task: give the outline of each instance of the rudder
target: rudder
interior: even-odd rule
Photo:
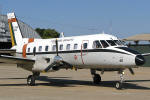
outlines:
[[[23,38],[19,27],[18,22],[16,18],[15,13],[9,13],[7,14],[9,27],[10,33],[11,38],[12,46],[18,45],[18,44],[22,43],[23,39],[21,38]]]

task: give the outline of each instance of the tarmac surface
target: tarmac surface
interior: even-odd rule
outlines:
[[[125,75],[124,76],[126,80],[126,82],[124,86],[124,89],[120,90],[116,90],[114,87],[116,81],[120,79],[118,74],[116,73],[118,72],[106,72],[102,75],[102,83],[98,85],[94,85],[92,82],[92,78],[89,70],[85,69],[80,70],[76,71],[72,70],[61,70],[56,72],[46,73],[42,73],[40,78],[36,82],[36,86],[27,86],[26,83],[26,78],[27,76],[33,73],[27,71],[20,68],[17,68],[16,65],[4,64],[0,64],[0,100],[143,100],[150,100],[150,68],[140,68],[134,69],[135,71],[135,75],[131,75],[128,70],[125,71]]]

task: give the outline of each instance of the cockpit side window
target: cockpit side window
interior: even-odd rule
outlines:
[[[100,44],[99,40],[95,40],[93,43],[93,48],[102,48],[101,44]]]
[[[112,40],[105,40],[112,46],[116,46],[115,42]]]
[[[104,40],[100,40],[100,41],[102,45],[104,49],[105,48],[109,46],[107,42]]]
[[[126,45],[125,42],[126,41],[118,40],[120,41],[122,45]]]

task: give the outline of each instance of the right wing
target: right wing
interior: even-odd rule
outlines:
[[[140,54],[143,56],[150,56],[150,53],[143,53],[145,54]]]
[[[18,64],[34,64],[35,62],[35,60],[31,59],[22,58],[20,57],[8,56],[4,55],[0,55],[0,62],[5,63]]]

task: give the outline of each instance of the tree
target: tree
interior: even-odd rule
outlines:
[[[58,38],[60,34],[59,32],[58,32],[54,29],[47,28],[49,29],[44,29],[36,28],[35,30],[41,37],[41,38],[45,39],[50,38]]]

